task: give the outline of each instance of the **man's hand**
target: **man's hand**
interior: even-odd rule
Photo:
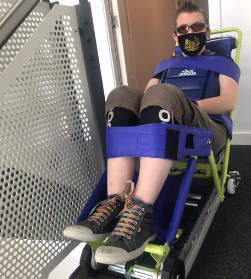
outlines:
[[[220,91],[220,96],[197,101],[198,107],[209,114],[220,114],[230,112],[234,109],[235,102],[237,97],[238,89],[238,85],[235,80],[229,77],[222,74],[219,75]]]

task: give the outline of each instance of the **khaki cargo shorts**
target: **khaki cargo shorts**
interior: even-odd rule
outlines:
[[[151,87],[144,93],[132,87],[126,86],[115,88],[108,96],[105,107],[106,115],[110,111],[117,107],[121,107],[133,111],[140,119],[140,115],[143,110],[151,106],[158,106],[168,112],[168,121],[163,121],[166,122],[196,127],[212,129],[213,135],[212,151],[216,154],[223,149],[227,136],[226,129],[222,124],[211,119],[206,112],[199,109],[195,104],[185,97],[182,91],[178,88],[169,84],[158,84]]]

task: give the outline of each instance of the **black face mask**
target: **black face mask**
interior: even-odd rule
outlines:
[[[202,49],[204,46],[206,42],[206,32],[200,32],[198,33],[189,33],[182,35],[178,36],[178,40],[179,46],[183,53],[187,54],[185,55],[193,56],[197,55]]]

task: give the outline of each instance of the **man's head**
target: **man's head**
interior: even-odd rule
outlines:
[[[179,44],[182,50],[184,55],[194,55],[201,54],[205,49],[204,43],[205,39],[209,37],[210,33],[210,30],[208,26],[208,19],[207,15],[204,10],[201,9],[196,5],[191,2],[186,2],[177,10],[176,21],[176,29],[173,35],[175,42]],[[195,51],[190,51],[190,50],[198,49]]]

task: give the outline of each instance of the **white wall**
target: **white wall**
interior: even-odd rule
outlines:
[[[105,96],[106,98],[110,91],[116,87],[116,81],[113,62],[112,58],[111,47],[109,36],[109,28],[106,17],[106,11],[105,4],[104,0],[87,0],[90,2],[91,6],[94,26],[97,45],[100,65],[101,72]]]
[[[234,131],[232,144],[242,144],[251,145],[251,111],[250,107],[251,101],[251,52],[250,48],[251,44],[251,23],[250,19],[251,13],[251,0],[209,0],[209,16],[211,29],[234,27],[239,27],[243,33],[243,37],[240,60],[241,76],[239,86],[239,94],[234,115]]]

